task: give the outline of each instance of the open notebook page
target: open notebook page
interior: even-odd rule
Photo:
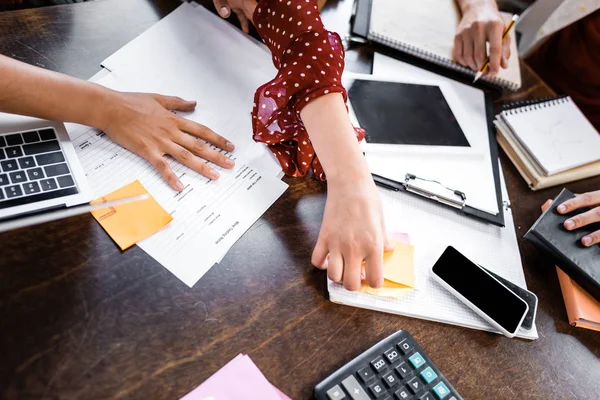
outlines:
[[[473,74],[473,72],[462,67],[453,60],[452,54],[454,38],[461,16],[460,10],[455,0],[426,0],[412,1],[390,0],[373,0],[371,16],[370,34],[376,42],[383,37],[387,41],[403,44],[403,48],[411,47],[417,53],[422,53],[423,58],[429,61]],[[509,65],[507,69],[501,69],[496,78],[509,82],[512,86],[521,87],[521,77],[514,28],[510,33],[512,56],[509,59]],[[505,13],[501,13],[506,23],[510,22],[512,15]],[[424,54],[429,52],[431,56]]]
[[[415,248],[415,271],[417,278],[417,288],[406,295],[397,299],[387,299],[363,293],[346,291],[342,285],[327,281],[331,301],[353,306],[483,330],[500,333],[440,285],[432,279],[429,271],[447,246],[451,245],[470,259],[525,289],[526,285],[512,215],[510,208],[505,210],[505,228],[468,218],[455,211],[410,194],[379,189],[382,198],[387,230],[395,232],[407,232],[411,237],[411,241]],[[520,329],[517,336],[534,340],[538,337],[535,325],[531,330]],[[505,182],[501,173],[503,196],[504,200],[508,199]]]

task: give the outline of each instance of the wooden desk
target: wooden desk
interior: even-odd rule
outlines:
[[[499,399],[532,398],[555,399],[598,399],[600,334],[569,327],[554,267],[521,237],[538,216],[541,203],[557,194],[560,188],[531,193],[505,155],[501,156],[513,206],[527,283],[540,299],[537,321],[540,337],[537,341],[511,340],[494,334],[333,304],[327,300],[324,272],[311,268],[310,257],[320,226],[325,200],[324,186],[314,179],[286,179],[291,188],[233,247],[221,264],[211,269],[191,290],[137,247],[121,253],[95,221],[86,215],[0,236],[0,397],[6,399],[103,399],[107,398],[176,399],[190,391],[238,353],[248,353],[271,382],[295,399],[310,398],[314,385],[361,351],[399,329],[409,330],[466,399]],[[96,2],[0,14],[0,53],[86,79],[96,72],[101,61],[177,6],[179,1],[104,0]],[[533,98],[551,94],[548,88],[524,65],[524,89],[510,98]],[[336,7],[341,12],[337,22],[347,19],[348,0],[330,4],[325,16],[329,22]],[[568,186],[578,192],[600,188],[600,177]],[[366,66],[369,58],[360,53],[351,55],[354,66]]]

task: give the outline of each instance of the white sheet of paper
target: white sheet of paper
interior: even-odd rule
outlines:
[[[170,165],[186,186],[182,193],[173,192],[147,161],[120,147],[97,130],[80,126],[70,126],[69,131],[92,188],[98,197],[138,178],[165,209],[175,217],[171,224],[153,236],[139,243],[140,247],[189,286],[195,284],[229,249],[288,187],[278,178],[281,174],[280,166],[266,146],[253,142],[251,131],[251,113],[255,89],[275,74],[268,53],[251,39],[213,14],[189,3],[184,3],[175,11],[102,63],[111,73],[98,80],[99,84],[121,91],[155,92],[197,100],[196,111],[183,116],[209,127],[234,143],[237,149],[230,155],[237,162],[234,170],[226,170],[216,167],[222,177],[212,182],[172,159]]]
[[[503,228],[473,219],[466,218],[453,210],[409,194],[380,189],[386,222],[386,228],[390,231],[408,233],[415,248],[415,271],[419,289],[395,300],[377,297],[368,294],[346,291],[342,285],[328,281],[328,290],[332,301],[348,305],[483,330],[500,333],[440,285],[432,279],[429,271],[448,245],[452,245],[471,260],[487,268],[521,287],[526,287],[511,209],[504,210],[506,226]],[[537,330],[535,326],[530,330],[520,329],[517,336],[529,339],[537,339]],[[505,183],[501,173],[503,199],[508,200]]]
[[[542,169],[546,175],[551,175],[600,160],[600,135],[589,121],[570,98],[563,100],[555,101],[544,107],[525,106],[515,110],[501,112],[501,119],[508,124],[519,142]]]
[[[467,197],[466,204],[477,209],[493,214],[498,213],[498,209],[491,157],[489,149],[489,135],[483,91],[431,72],[377,53],[374,54],[373,75],[380,78],[411,83],[439,84],[445,96],[471,145],[476,151],[471,155],[448,152],[442,159],[438,154],[429,154],[409,151],[392,155],[382,153],[376,154],[367,154],[366,158],[370,168],[373,173],[402,182],[407,172],[422,178],[437,180],[447,187],[464,192]]]

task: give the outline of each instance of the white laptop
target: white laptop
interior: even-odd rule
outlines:
[[[0,231],[22,226],[18,221],[31,216],[88,203],[92,198],[92,193],[87,183],[84,172],[77,157],[73,146],[69,139],[65,126],[61,123],[9,114],[0,113]]]

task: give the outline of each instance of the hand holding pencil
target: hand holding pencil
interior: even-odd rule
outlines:
[[[478,71],[473,81],[473,83],[477,82],[489,67],[490,60],[490,56],[487,56],[483,64]],[[503,31],[502,38],[503,42],[506,38],[506,37],[515,24],[518,19],[518,15],[514,15],[510,22]]]

